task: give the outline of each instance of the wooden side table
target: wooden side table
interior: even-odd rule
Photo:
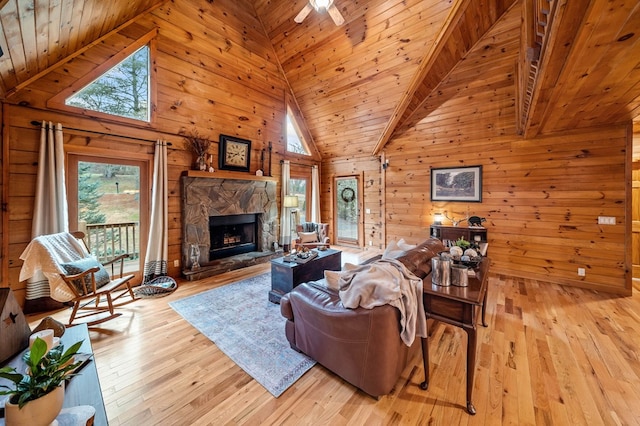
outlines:
[[[481,318],[483,326],[487,326],[485,319],[487,292],[487,279],[490,262],[488,258],[484,258],[480,265],[475,269],[476,277],[469,277],[468,287],[444,286],[439,286],[432,283],[430,274],[423,281],[423,298],[426,317],[462,328],[467,334],[467,363],[466,394],[467,412],[472,415],[476,413],[472,400],[472,395],[475,367],[477,338],[476,333],[477,311],[481,308]],[[428,389],[429,379],[429,364],[428,337],[421,338],[425,376],[425,381],[420,385],[423,390]]]

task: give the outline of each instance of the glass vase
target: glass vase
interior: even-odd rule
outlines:
[[[198,156],[196,159],[195,169],[201,171],[206,171],[207,169],[206,156],[204,155],[200,155],[202,156]]]

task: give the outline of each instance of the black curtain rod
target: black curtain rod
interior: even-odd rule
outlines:
[[[310,165],[301,163],[291,162],[290,160],[290,164],[295,165],[307,167],[312,168],[318,165]],[[280,160],[280,164],[283,164],[285,160]]]
[[[120,135],[115,135],[107,133],[95,131],[80,129],[69,127],[63,126],[63,129],[73,130],[81,132],[90,133],[105,136],[110,136],[138,141],[156,143],[156,140],[151,140],[147,139],[128,136]],[[41,122],[34,120],[30,124],[39,127],[43,126]],[[172,146],[172,142],[167,142],[167,146]]]

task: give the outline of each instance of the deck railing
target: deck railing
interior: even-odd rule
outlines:
[[[86,224],[80,224],[79,229],[86,233],[85,240],[90,252],[97,257],[100,262],[107,262],[122,254],[129,254],[129,261],[135,260],[136,262],[140,255],[140,249],[139,242],[140,238],[139,229],[139,224],[136,222],[120,223]]]

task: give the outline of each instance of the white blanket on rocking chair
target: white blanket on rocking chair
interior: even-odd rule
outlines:
[[[61,233],[45,235],[34,238],[20,255],[20,259],[24,260],[20,273],[19,280],[24,281],[41,272],[49,281],[50,292],[51,298],[60,302],[70,301],[74,295],[59,275],[67,272],[59,265],[85,258],[90,256],[81,242],[67,231]]]

